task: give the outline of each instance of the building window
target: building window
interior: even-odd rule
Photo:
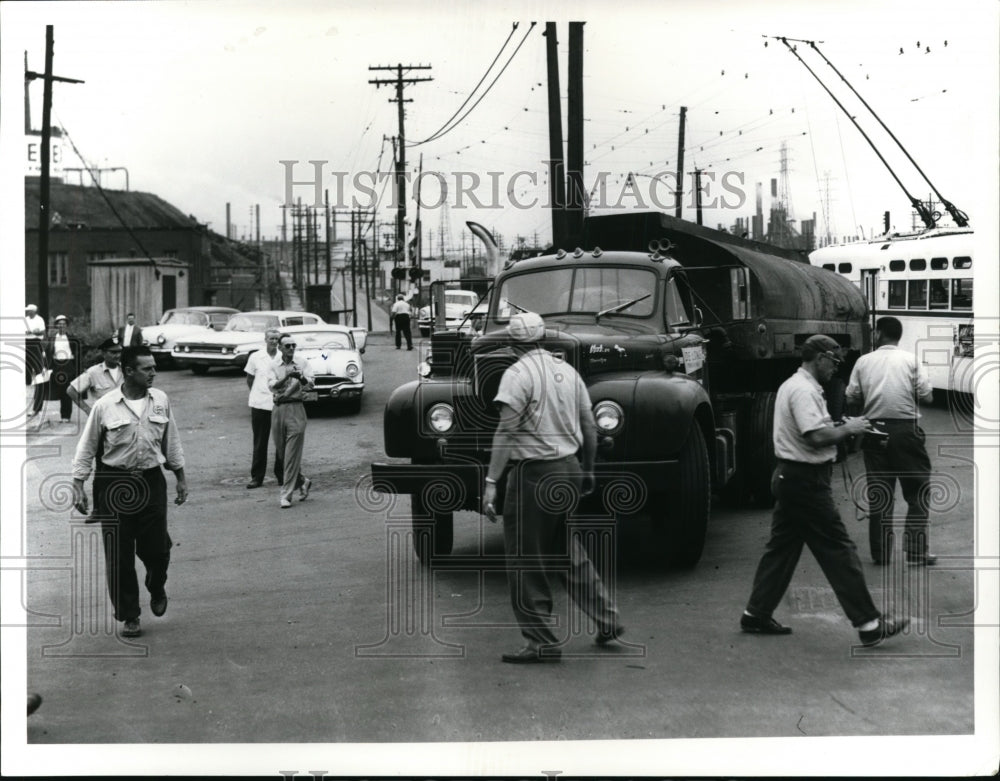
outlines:
[[[68,285],[68,253],[62,252],[49,253],[48,270],[48,283],[50,287],[64,287]]]
[[[165,250],[162,256],[166,258],[177,259],[179,251],[175,249],[171,250]]]
[[[911,259],[909,265],[911,271],[924,271],[926,268],[926,263],[925,259]]]
[[[940,258],[931,258],[931,270],[947,270],[948,266],[948,258],[938,257]]]
[[[927,280],[910,280],[908,283],[908,309],[927,309]]]
[[[906,267],[905,261],[901,260],[892,260],[889,264],[889,270],[895,272],[904,271]]]
[[[903,281],[890,281],[888,293],[888,307],[891,309],[904,309],[906,306],[906,283]]]
[[[972,262],[972,258],[967,256],[960,256],[953,259],[953,267],[957,269],[966,269],[971,268]]]
[[[972,310],[973,288],[973,278],[952,279],[952,307],[956,310]]]
[[[949,303],[949,299],[948,280],[942,279],[933,279],[929,281],[929,299],[930,309],[948,309]]]

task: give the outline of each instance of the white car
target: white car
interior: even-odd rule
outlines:
[[[461,289],[446,289],[444,293],[445,299],[445,328],[450,329],[457,329],[469,313],[472,312],[479,300],[479,295],[473,291]],[[418,314],[418,327],[421,336],[429,336],[434,326],[434,314],[431,306],[420,307]]]
[[[284,329],[291,326],[308,325],[325,325],[323,319],[314,314],[300,311],[270,310],[238,313],[232,317],[221,332],[207,332],[203,335],[178,339],[173,347],[173,358],[178,365],[189,366],[195,374],[204,374],[212,367],[236,368],[241,369],[245,367],[249,354],[263,346],[265,332],[271,328]]]
[[[295,355],[307,361],[315,376],[314,389],[306,398],[306,402],[320,402],[325,401],[344,402],[351,411],[356,412],[360,410],[364,385],[364,373],[361,355],[364,351],[365,330],[338,325],[326,324],[285,327],[281,331],[292,336],[296,344]]]
[[[205,329],[221,331],[233,315],[239,313],[238,309],[228,307],[206,306],[193,306],[166,310],[160,319],[158,324],[142,328],[143,344],[148,347],[159,365],[171,364],[174,345],[178,339],[205,334]]]

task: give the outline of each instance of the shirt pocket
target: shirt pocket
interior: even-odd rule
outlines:
[[[109,448],[124,445],[130,442],[133,436],[132,425],[128,419],[122,418],[116,418],[108,421],[105,425],[105,430],[106,443]]]

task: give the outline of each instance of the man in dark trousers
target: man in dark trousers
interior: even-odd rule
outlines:
[[[58,315],[53,321],[57,331],[45,342],[45,355],[47,367],[51,370],[49,385],[51,396],[59,400],[61,422],[68,424],[71,420],[73,401],[68,394],[69,385],[77,376],[81,359],[81,346],[78,338],[68,333],[68,318],[64,315]]]
[[[907,509],[903,548],[909,565],[934,565],[937,557],[928,552],[929,523],[928,496],[931,466],[925,446],[925,435],[919,424],[918,402],[930,403],[933,399],[933,391],[923,367],[912,354],[897,347],[903,332],[901,323],[896,317],[881,317],[876,322],[876,350],[858,359],[853,369],[846,392],[847,403],[858,409],[879,430],[889,435],[883,447],[865,447],[864,456],[867,475],[869,514],[869,538],[872,557],[876,564],[884,565],[890,563],[892,546],[892,521],[896,480],[900,482]]]
[[[84,515],[89,511],[84,485],[99,452],[94,480],[95,516],[102,523],[108,588],[117,621],[123,621],[122,637],[138,637],[141,633],[139,617],[141,612],[135,562],[137,555],[146,568],[145,585],[150,595],[150,607],[154,616],[162,616],[167,608],[166,581],[172,543],[167,530],[167,487],[162,465],[173,471],[176,477],[176,505],[183,504],[187,498],[184,459],[177,428],[166,393],[152,387],[156,375],[155,360],[146,346],[122,350],[123,386],[106,394],[93,405],[73,460],[74,507]]]
[[[838,343],[827,335],[813,335],[802,344],[802,367],[779,387],[775,403],[773,441],[778,462],[770,484],[776,500],[770,536],[755,575],[751,596],[740,621],[743,632],[773,635],[791,634],[791,629],[778,623],[771,615],[785,594],[798,563],[803,545],[807,545],[819,563],[845,613],[858,630],[862,645],[871,646],[902,631],[909,624],[908,618],[883,617],[877,609],[866,584],[857,550],[841,519],[832,495],[831,480],[837,442],[870,429],[864,418],[847,418],[842,425],[834,427],[821,386],[828,381],[840,364]]]
[[[117,329],[116,336],[119,344],[124,347],[137,346],[141,346],[143,343],[142,329],[136,323],[136,315],[130,311],[126,316],[126,324]]]
[[[412,350],[412,339],[410,322],[411,318],[411,307],[402,294],[399,294],[396,301],[391,308],[390,312],[395,326],[395,343],[396,349],[401,349],[402,340],[405,336],[408,350]]]
[[[268,444],[272,422],[273,394],[267,385],[272,364],[278,360],[278,344],[280,332],[272,327],[265,332],[265,349],[254,352],[248,360],[244,370],[249,391],[248,403],[250,407],[253,445],[251,472],[251,479],[245,488],[254,490],[263,484],[266,471]]]
[[[552,662],[561,659],[560,641],[554,633],[552,584],[566,583],[570,596],[597,625],[597,644],[607,644],[624,634],[616,607],[577,536],[567,533],[568,506],[543,499],[569,493],[576,496],[590,494],[595,486],[596,429],[586,386],[573,367],[549,354],[539,343],[545,332],[544,319],[532,312],[514,314],[506,329],[520,358],[503,373],[495,400],[500,414],[482,497],[483,513],[495,523],[497,484],[509,466],[503,510],[505,551],[512,608],[527,644],[519,650],[501,655],[504,663]]]

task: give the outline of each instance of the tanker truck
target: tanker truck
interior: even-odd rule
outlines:
[[[428,359],[418,366],[419,378],[396,389],[387,402],[383,419],[385,452],[392,461],[371,464],[373,491],[410,496],[414,550],[423,563],[452,553],[455,511],[478,509],[497,416],[493,402],[502,373],[516,359],[505,329],[513,313],[525,310],[541,314],[547,324],[542,346],[577,369],[588,387],[598,432],[597,489],[578,509],[584,515],[643,525],[656,561],[668,567],[693,567],[702,556],[713,494],[726,501],[768,506],[774,457],[771,433],[776,389],[800,364],[800,345],[813,333],[827,333],[839,342],[849,364],[871,347],[865,299],[851,282],[811,266],[803,255],[702,227],[657,212],[589,217],[584,223],[583,247],[503,263],[478,310],[486,312],[476,327],[433,331]]]

